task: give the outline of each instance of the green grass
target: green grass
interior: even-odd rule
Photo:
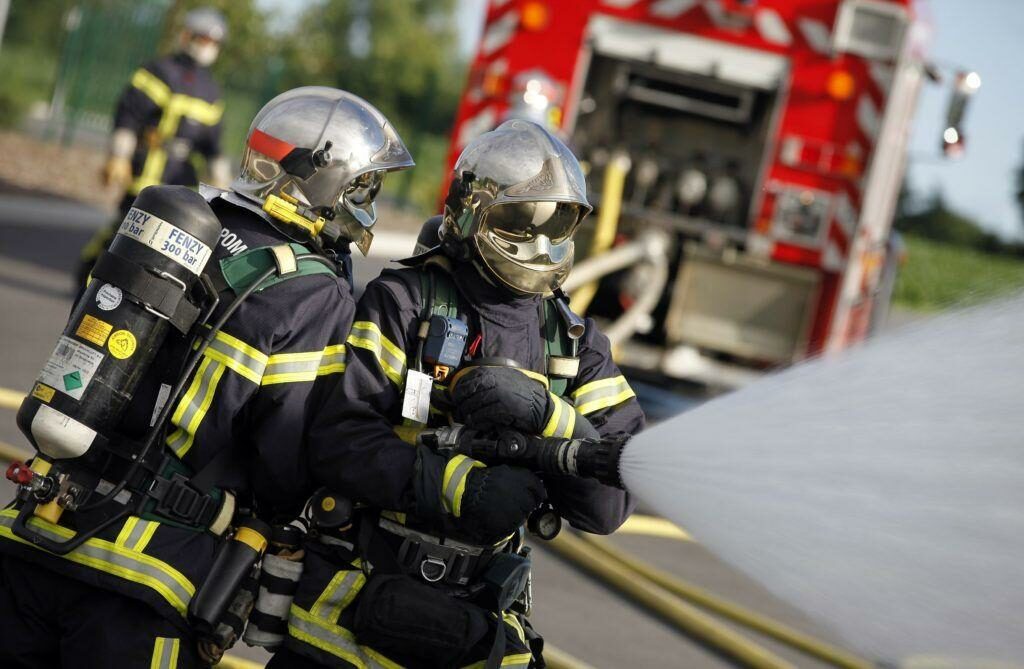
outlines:
[[[947,245],[908,235],[904,237],[908,250],[907,262],[900,270],[893,298],[896,306],[922,311],[935,311],[982,302],[998,296],[1024,288],[1024,259],[985,254],[972,249]]]

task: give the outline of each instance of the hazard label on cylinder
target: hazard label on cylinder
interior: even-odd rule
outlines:
[[[53,353],[44,365],[37,380],[41,383],[57,390],[77,400],[81,399],[104,357],[103,353],[66,336],[62,336]]]

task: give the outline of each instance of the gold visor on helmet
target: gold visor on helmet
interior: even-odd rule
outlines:
[[[572,267],[574,246],[572,236],[586,212],[580,205],[562,202],[544,201],[521,202],[507,201],[492,206],[485,211],[475,236],[480,256],[491,273],[515,292],[526,294],[545,294],[562,284]]]

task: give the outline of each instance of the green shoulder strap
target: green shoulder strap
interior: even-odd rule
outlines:
[[[544,304],[544,316],[543,331],[546,348],[546,358],[548,362],[552,356],[559,357],[575,357],[575,352],[563,321],[552,299],[545,299]],[[548,374],[551,392],[557,396],[561,397],[565,395],[568,389],[569,379],[555,376]]]
[[[248,250],[238,255],[222,259],[219,263],[225,282],[236,293],[242,292],[266,270],[276,266],[275,254],[269,245]],[[282,275],[274,274],[264,281],[256,290],[259,291],[281,282],[300,276],[319,274],[335,275],[329,268],[320,263],[308,261],[298,261],[296,271]],[[291,242],[290,246],[295,255],[312,253],[305,246]]]
[[[421,268],[420,274],[421,292],[425,317],[428,318],[432,315],[439,315],[447,317],[458,317],[459,309],[459,302],[458,293],[453,281],[443,269],[428,266]],[[430,305],[426,304],[426,300],[430,300]],[[425,313],[428,306],[430,313]]]

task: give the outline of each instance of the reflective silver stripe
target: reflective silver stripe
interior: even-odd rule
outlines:
[[[137,553],[108,541],[94,538],[62,557],[67,560],[81,564],[148,587],[155,591],[184,617],[187,605],[195,591],[195,587],[181,574],[168,565],[152,557]],[[34,520],[29,523],[33,530],[54,541],[64,541],[75,534],[63,527],[63,533],[46,526],[40,521]],[[32,546],[9,530],[18,511],[7,510],[0,514],[0,534],[18,542]]]
[[[320,619],[293,603],[290,610],[288,625],[290,636],[332,655],[342,659],[360,669],[401,669],[400,665],[396,664],[369,648],[358,645],[353,634],[348,630]]]
[[[404,381],[406,362],[405,354],[397,346],[381,333],[379,326],[369,321],[358,321],[353,324],[348,340],[351,345],[370,351],[374,354],[388,378],[400,387],[404,387]]]
[[[556,417],[554,429],[549,436],[564,438],[571,438],[575,425],[575,411],[574,407],[559,397],[551,394],[552,401],[554,402],[554,412],[553,417]]]
[[[172,424],[179,428],[168,438],[167,443],[179,457],[183,457],[191,447],[193,438],[212,403],[214,393],[225,368],[224,364],[207,358],[201,365],[188,390],[172,416]]]
[[[143,536],[143,535],[150,524],[146,521],[139,519],[132,528],[123,544],[127,549],[134,549]]]
[[[584,385],[572,393],[576,406],[576,411],[583,415],[589,414],[615,405],[635,396],[627,381],[621,376],[594,381]]]
[[[474,459],[463,456],[461,460],[457,462],[449,475],[445,471],[447,480],[444,487],[444,501],[448,511],[457,517],[460,516],[461,502],[461,496],[460,491],[464,492],[465,484],[465,480],[468,475],[469,471],[480,463]]]
[[[364,574],[358,569],[338,571],[311,609],[312,614],[333,624],[337,622],[342,612],[361,589],[366,580]]]
[[[321,359],[317,374],[326,374],[344,370],[346,362],[346,349],[343,347],[338,347],[335,351],[325,353]],[[329,351],[337,347],[327,347]]]
[[[217,360],[246,378],[255,383],[259,383],[267,366],[266,358],[257,357],[237,346],[232,346],[226,338],[219,333],[217,338],[212,341],[206,351],[207,357]]]
[[[150,669],[176,669],[180,643],[179,639],[173,638],[156,637],[153,652]]]
[[[308,356],[313,359],[288,359],[275,361],[275,355],[271,357],[261,381],[261,385],[268,385],[311,381],[315,381],[320,363],[319,352],[316,357]]]

